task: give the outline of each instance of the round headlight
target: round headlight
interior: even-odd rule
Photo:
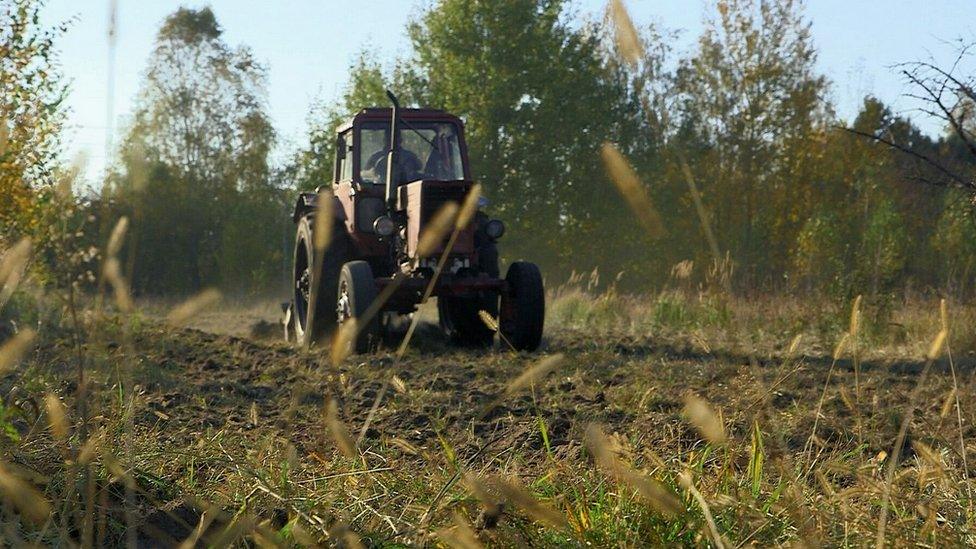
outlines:
[[[504,223],[499,220],[489,220],[486,224],[484,229],[487,236],[492,239],[497,239],[504,235],[505,229]]]
[[[397,227],[395,222],[389,217],[385,215],[381,215],[375,219],[373,226],[375,233],[383,237],[388,237],[393,235],[396,231]]]

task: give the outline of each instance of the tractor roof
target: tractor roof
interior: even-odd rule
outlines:
[[[401,117],[406,120],[452,122],[463,126],[461,119],[456,116],[439,109],[421,108],[402,108],[398,110]],[[355,125],[363,122],[376,121],[389,121],[391,116],[391,108],[378,108],[374,107],[363,109],[357,113],[350,119],[338,127],[337,132],[341,133]]]

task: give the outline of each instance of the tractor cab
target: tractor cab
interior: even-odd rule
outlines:
[[[470,176],[461,120],[442,111],[430,109],[400,109],[396,139],[400,147],[396,169],[398,176],[395,186],[419,180],[440,181],[454,181],[469,180]],[[362,110],[338,130],[338,139],[336,145],[335,182],[348,181],[360,187],[375,185],[386,186],[388,155],[393,137],[391,133],[391,109],[372,108]]]
[[[453,341],[482,346],[491,343],[496,332],[483,322],[483,317],[495,318],[505,343],[519,350],[535,350],[541,342],[544,314],[544,296],[541,273],[533,263],[514,262],[503,279],[500,275],[497,242],[505,233],[504,224],[481,211],[480,195],[471,195],[474,188],[461,119],[442,110],[401,108],[394,94],[387,92],[393,107],[362,109],[337,130],[332,193],[301,193],[292,218],[297,223],[292,302],[286,305],[285,333],[306,347],[335,331],[336,327],[352,319],[356,321],[355,349],[367,351],[380,329],[378,319],[393,315],[410,315],[429,297],[436,298],[441,327]],[[467,198],[477,199],[477,211],[462,224],[456,222],[439,243],[421,246],[422,238],[445,206],[465,204]],[[332,225],[327,247],[315,249],[315,233],[324,222]],[[315,219],[327,210],[330,220]],[[331,201],[331,207],[323,210],[322,199]]]

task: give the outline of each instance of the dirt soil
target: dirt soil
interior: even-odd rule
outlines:
[[[753,420],[768,426],[769,462],[800,452],[811,433],[813,418],[832,361],[823,356],[760,357],[757,371],[746,356],[729,351],[705,352],[686,342],[555,329],[548,333],[543,351],[519,356],[502,350],[452,349],[433,325],[422,324],[405,359],[398,364],[389,352],[349,358],[337,367],[330,365],[327,352],[299,352],[282,342],[264,325],[255,338],[147,324],[134,331],[130,354],[124,341],[106,341],[107,359],[131,368],[139,397],[133,420],[134,439],[145,460],[140,465],[142,480],[157,501],[144,507],[141,533],[166,531],[175,539],[192,534],[199,512],[176,520],[191,495],[227,507],[245,500],[274,527],[300,512],[332,529],[346,523],[373,542],[421,543],[431,527],[451,521],[451,513],[468,505],[456,471],[515,476],[530,484],[552,475],[569,478],[592,465],[582,443],[586,427],[595,422],[624,440],[633,460],[658,461],[677,467],[703,448],[701,437],[682,416],[683,397],[690,392],[702,396],[719,409],[733,439],[748,440]],[[892,451],[901,405],[918,380],[921,361],[861,364],[856,385],[853,363],[845,359],[834,370],[817,433],[821,454],[837,455],[856,450],[865,456]],[[938,363],[920,401],[921,413],[911,432],[941,432],[933,427],[949,421],[939,412],[952,385],[947,364]],[[562,352],[567,359],[533,389],[505,397],[505,386],[543,356]],[[338,453],[323,411],[331,398],[336,400],[341,422],[360,443],[361,459],[348,461]],[[957,364],[962,401],[974,398],[973,365]],[[287,468],[289,496],[277,493],[270,478]],[[860,402],[878,413],[853,413],[848,402],[857,385]],[[484,536],[504,535],[505,544],[522,534],[504,530],[486,530]],[[369,485],[350,472],[375,469]],[[972,418],[966,417],[966,438],[974,436]],[[69,349],[49,349],[47,359]],[[948,445],[948,441],[929,439],[931,445]],[[332,501],[316,500],[324,491]]]

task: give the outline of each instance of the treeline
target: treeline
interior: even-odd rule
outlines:
[[[276,141],[265,103],[265,69],[246,47],[229,47],[211,10],[178,9],[161,24],[136,108],[103,191],[86,203],[103,241],[118,217],[128,216],[132,229],[126,248],[134,288],[141,293],[183,293],[214,285],[236,292],[278,290],[290,259],[290,205],[297,189],[313,189],[332,180],[334,126],[363,107],[387,104],[383,90],[393,88],[408,104],[446,109],[465,117],[473,171],[491,201],[490,210],[509,224],[503,254],[509,259],[530,258],[541,263],[551,284],[598,266],[604,278],[632,291],[658,288],[669,281],[675,264],[694,265],[691,276],[703,281],[716,270],[715,259],[690,189],[695,184],[725,270],[740,291],[800,291],[844,297],[859,293],[890,297],[907,289],[945,288],[969,294],[976,276],[976,224],[968,181],[976,174],[976,155],[966,146],[976,124],[962,94],[952,112],[960,123],[935,140],[870,96],[850,125],[837,117],[829,100],[831,83],[816,69],[817,53],[801,1],[791,0],[729,0],[710,3],[704,31],[690,52],[674,51],[674,34],[662,28],[631,29],[615,1],[602,20],[578,20],[568,0],[508,0],[501,2],[439,0],[415,16],[408,28],[410,51],[387,66],[366,51],[351,65],[346,91],[337,103],[312,105],[306,142],[279,167],[269,159]],[[600,160],[603,143],[614,143],[641,178],[661,219],[665,232],[653,238],[642,229],[616,192]],[[945,165],[962,179],[947,179]],[[28,231],[23,221],[9,232]]]

